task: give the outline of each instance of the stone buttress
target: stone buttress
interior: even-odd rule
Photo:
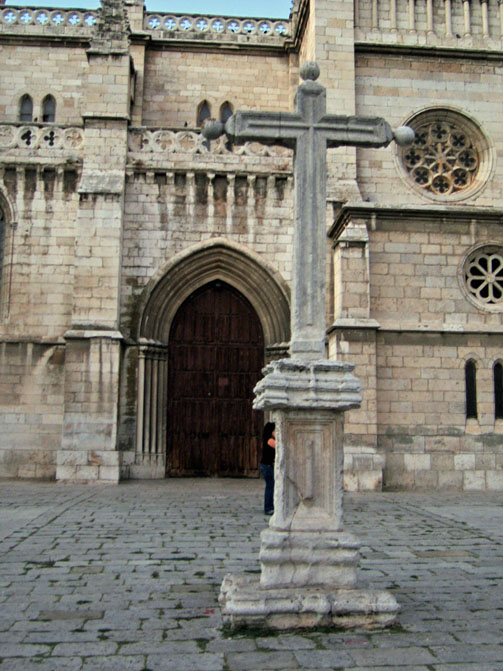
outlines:
[[[66,355],[62,449],[58,454],[56,479],[61,480],[101,480],[118,482],[120,471],[120,452],[116,451],[121,337],[118,330],[125,170],[132,67],[129,54],[129,25],[123,4],[114,0],[103,2],[101,17],[87,53],[89,67],[86,91],[87,108],[84,114],[85,148],[82,177],[79,188],[79,207],[76,226],[75,259],[75,278],[71,329],[65,333],[67,348]]]

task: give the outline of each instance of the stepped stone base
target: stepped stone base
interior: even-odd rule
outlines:
[[[261,588],[259,576],[234,576],[228,573],[222,582],[219,600],[221,607],[224,624],[234,629],[256,627],[279,630],[327,627],[350,629],[358,628],[370,630],[383,628],[391,625],[395,622],[399,607],[394,597],[385,591],[356,588],[336,588],[330,592],[326,586],[312,587]]]
[[[259,557],[261,564],[261,572],[260,583],[262,588],[296,587],[301,590],[308,586],[330,586],[334,588],[355,588],[357,580],[356,572],[359,556],[359,543],[355,537],[343,531],[308,532],[302,531],[283,531],[269,527],[261,532],[261,547]]]

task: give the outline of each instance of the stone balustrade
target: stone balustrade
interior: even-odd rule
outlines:
[[[212,16],[164,14],[147,12],[144,21],[144,30],[165,39],[172,39],[226,41],[253,43],[282,44],[290,35],[290,22],[286,20],[247,18],[235,18]]]
[[[144,18],[144,30],[159,39],[207,40],[219,42],[232,42],[254,44],[282,45],[291,33],[290,22],[286,19],[281,20],[252,18],[240,18],[192,15],[181,15],[146,12]],[[4,7],[0,13],[0,33],[20,33],[53,35],[60,34],[91,35],[98,19],[100,10],[63,9],[26,7]]]
[[[75,155],[79,158],[83,157],[84,135],[83,129],[75,126],[67,127],[54,125],[34,124],[0,124],[0,149],[5,156],[48,156]]]
[[[98,19],[99,10],[87,10],[71,9],[67,10],[50,8],[10,7],[4,7],[0,13],[0,32],[5,33],[58,34],[81,34],[90,35]]]
[[[358,0],[356,4],[356,38],[357,42],[391,43],[422,46],[433,46],[468,49],[472,48],[495,49],[500,50],[503,37],[503,1],[479,0]]]

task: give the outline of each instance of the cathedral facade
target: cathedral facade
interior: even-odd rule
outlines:
[[[327,158],[326,255],[328,293],[326,311],[328,357],[353,363],[363,389],[362,406],[345,414],[344,480],[348,489],[503,489],[503,2],[495,0],[298,0],[288,20],[181,15],[149,12],[140,0],[103,0],[99,11],[0,6],[0,477],[117,482],[122,479],[186,476],[256,476],[264,416],[252,410],[253,389],[266,362],[288,355],[294,204],[292,153],[284,147],[205,140],[200,131],[206,118],[225,120],[236,110],[292,111],[302,62],[317,61],[331,114],[385,118],[392,127],[410,125],[417,135],[411,147],[329,149]]]

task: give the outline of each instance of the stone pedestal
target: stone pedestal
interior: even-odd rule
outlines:
[[[310,361],[287,359],[271,363],[266,369],[266,376],[256,387],[255,409],[271,410],[276,424],[275,511],[268,528],[261,533],[261,577],[226,576],[221,589],[220,600],[224,622],[232,627],[259,626],[276,629],[300,628],[322,626],[376,628],[392,624],[399,609],[393,596],[383,591],[368,590],[358,586],[357,571],[359,552],[358,540],[343,529],[343,412],[359,405],[361,398],[360,384],[352,374],[353,365],[334,361]]]

